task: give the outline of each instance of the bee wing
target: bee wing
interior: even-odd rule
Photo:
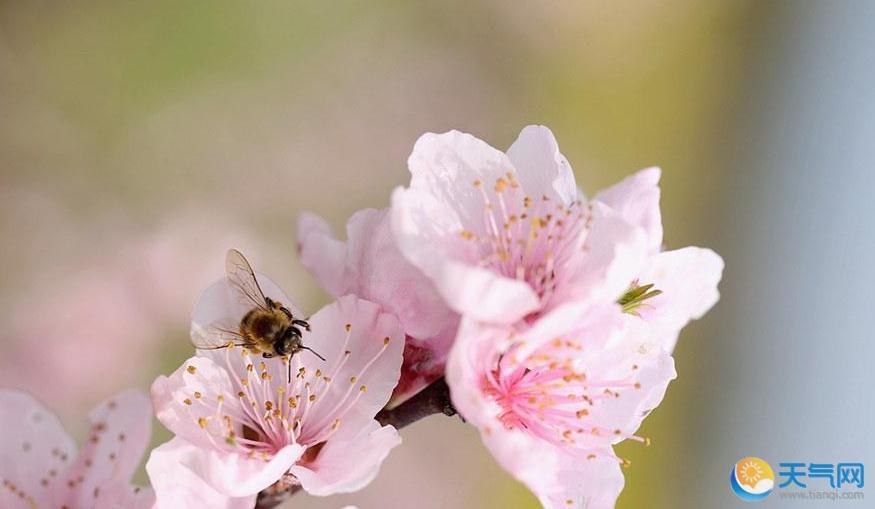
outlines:
[[[214,350],[228,347],[232,345],[237,346],[253,346],[239,332],[227,326],[218,324],[212,324],[205,326],[193,325],[191,332],[191,342],[196,348],[204,350]]]
[[[248,307],[256,306],[264,309],[268,309],[266,298],[257,280],[254,272],[250,264],[240,252],[235,249],[230,249],[226,256],[226,275],[230,286],[238,298],[242,300]]]

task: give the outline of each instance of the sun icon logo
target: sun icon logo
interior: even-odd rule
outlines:
[[[746,501],[755,501],[765,499],[773,489],[775,476],[770,464],[760,458],[751,456],[743,458],[736,463],[730,474],[730,484],[733,490],[738,497]]]

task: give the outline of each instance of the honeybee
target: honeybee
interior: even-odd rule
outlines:
[[[192,342],[197,349],[216,349],[238,346],[244,347],[256,353],[261,353],[264,358],[292,356],[303,350],[308,350],[324,361],[324,357],[303,344],[303,332],[312,330],[307,320],[298,318],[283,303],[265,296],[248,261],[238,250],[230,249],[226,257],[226,275],[229,286],[233,294],[245,307],[249,307],[236,326],[236,330],[218,325],[211,325],[204,334],[193,335]]]

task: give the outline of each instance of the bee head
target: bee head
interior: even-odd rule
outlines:
[[[300,331],[294,327],[288,327],[279,339],[276,340],[273,345],[275,352],[279,355],[290,355],[295,353],[301,349],[302,343]]]

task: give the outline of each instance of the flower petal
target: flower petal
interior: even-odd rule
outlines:
[[[593,219],[591,228],[586,237],[583,249],[586,256],[580,256],[576,265],[567,269],[574,272],[568,276],[569,282],[560,287],[551,302],[551,307],[557,307],[563,303],[577,300],[614,302],[627,290],[630,283],[643,269],[647,261],[647,238],[643,229],[628,222],[607,206],[598,202],[592,202]]]
[[[517,177],[525,191],[533,196],[547,195],[552,198],[557,198],[567,205],[581,197],[570,164],[560,151],[556,140],[549,128],[541,125],[528,125],[521,131],[518,138],[507,151],[507,156],[517,171]]]
[[[425,134],[417,143],[409,160],[412,177],[409,189],[396,189],[392,197],[391,222],[397,245],[406,258],[429,277],[450,307],[460,313],[473,315],[485,321],[513,321],[538,308],[539,298],[527,283],[478,267],[480,255],[475,244],[462,239],[461,235],[466,231],[485,235],[486,202],[481,187],[492,186],[497,179],[505,178],[512,166],[506,155],[472,136],[454,131],[443,135]]]
[[[172,374],[168,377],[160,376],[153,383],[151,393],[156,416],[161,423],[175,434],[193,444],[207,448],[215,447],[230,451],[236,447],[225,443],[226,430],[214,419],[219,413],[220,398],[224,413],[237,417],[243,415],[240,400],[234,393],[233,387],[227,371],[211,358],[200,356],[196,356],[189,359]],[[236,352],[232,355],[225,349],[213,355],[226,355],[238,362],[241,356]]]
[[[152,408],[148,397],[140,391],[129,390],[110,398],[99,405],[90,414],[91,429],[88,438],[76,461],[67,474],[70,481],[79,483],[77,500],[74,506],[83,507],[93,504],[95,493],[99,494],[103,487],[117,483],[127,486],[134,472],[140,463],[151,436]]]
[[[268,460],[257,457],[248,457],[244,455],[197,447],[180,447],[175,450],[174,456],[179,465],[190,470],[219,493],[232,497],[244,497],[256,494],[279,480],[302,455],[305,448],[296,444],[291,444],[278,451]]]
[[[135,486],[131,486],[128,482],[114,482],[100,487],[98,495],[94,501],[94,509],[154,509],[156,498],[152,489]]]
[[[325,290],[335,298],[348,293],[348,289],[351,282],[346,272],[347,258],[347,248],[345,244],[334,237],[328,224],[324,219],[313,214],[305,212],[299,216],[297,237],[300,261],[314,276]]]
[[[443,134],[427,133],[419,138],[408,160],[409,169],[412,175],[410,189],[426,191],[463,219],[481,218],[485,206],[480,190],[473,185],[477,179],[489,187],[514,168],[505,154],[473,136],[456,131],[451,131]]]
[[[326,393],[309,411],[308,416],[301,424],[300,443],[308,443],[308,438],[317,436],[338,417],[346,424],[353,420],[362,424],[372,420],[378,411],[385,406],[399,378],[404,344],[404,335],[397,320],[393,315],[381,311],[380,307],[372,302],[350,295],[343,297],[318,311],[310,320],[312,332],[305,337],[306,344],[326,358],[325,363],[314,356],[303,356],[309,352],[303,352],[299,358],[302,365],[310,372],[320,369],[333,380]]]
[[[661,172],[660,168],[652,167],[640,171],[626,178],[620,182],[598,193],[594,199],[608,205],[619,213],[621,217],[630,223],[644,229],[647,234],[647,244],[651,253],[657,253],[661,249],[663,236],[661,213],[659,204],[660,194],[659,183]]]
[[[357,491],[371,482],[376,476],[382,463],[392,449],[402,442],[394,426],[380,426],[377,421],[371,420],[366,426],[359,426],[359,424],[342,426],[321,449],[313,461],[301,463],[291,468],[291,473],[296,476],[308,493],[320,496]]]
[[[201,449],[179,438],[175,438],[153,450],[147,463],[146,469],[155,492],[156,498],[155,509],[176,509],[180,507],[208,507],[212,509],[251,509],[255,505],[256,493],[241,497],[230,497],[215,490],[198,475],[183,463],[193,456],[202,453]]]
[[[614,509],[617,499],[624,486],[624,479],[619,463],[609,450],[590,459],[583,460],[566,456],[561,459],[556,475],[557,482],[560,488],[538,490],[533,488],[545,509]]]
[[[0,507],[29,509],[34,505],[45,507],[57,505],[59,501],[55,499],[52,490],[62,482],[60,477],[71,462],[75,453],[75,446],[55,415],[29,395],[16,390],[0,389],[0,424],[3,434],[0,444],[0,478],[11,483],[0,487]]]
[[[404,257],[397,247],[391,231],[388,210],[363,209],[355,213],[347,223],[347,242],[341,242],[334,238],[324,221],[309,215],[301,215],[299,231],[299,244],[301,248],[301,260],[327,291],[336,297],[349,293],[376,303],[397,316],[407,337],[407,342],[401,379],[393,397],[393,404],[397,404],[416,393],[442,373],[444,364],[458,324],[458,315],[448,308],[430,280]]]
[[[656,254],[638,279],[643,282],[653,283],[662,293],[646,302],[639,311],[640,318],[636,316],[628,316],[630,321],[642,319],[663,339],[661,346],[669,352],[673,350],[680,330],[691,320],[701,318],[719,299],[718,284],[721,278],[724,265],[722,258],[710,249],[694,247],[689,247]]]
[[[440,220],[447,212],[435,204],[432,196],[415,190],[395,189],[392,200],[392,226],[399,248],[411,262],[424,272],[433,282],[447,304],[457,313],[470,315],[486,322],[515,321],[538,308],[539,299],[529,285],[524,282],[501,276],[491,271],[477,266],[477,254],[465,252],[467,243],[460,242],[459,233],[464,229],[459,222],[444,224]]]

